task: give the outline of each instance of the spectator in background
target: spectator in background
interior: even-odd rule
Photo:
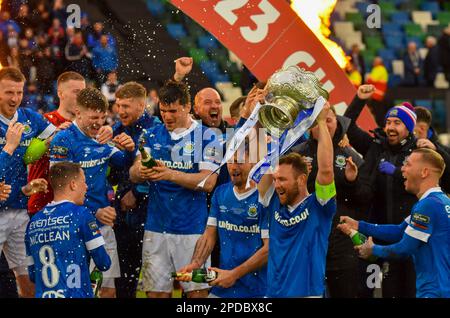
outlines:
[[[116,48],[116,44],[114,38],[110,35],[105,32],[103,23],[99,22],[96,22],[93,27],[93,29],[90,34],[88,34],[87,40],[87,44],[90,49],[92,49],[101,44],[101,38],[104,34],[108,36],[108,44],[112,47]]]
[[[36,54],[35,67],[36,65],[36,79],[40,93],[44,95],[52,94],[53,90],[53,84],[57,74],[56,73],[54,60],[53,60],[50,47],[47,47],[42,50],[38,51]]]
[[[28,42],[28,46],[31,50],[35,50],[37,48],[37,44],[35,39],[35,35],[33,29],[31,28],[26,28],[24,34],[24,40],[25,38]]]
[[[116,92],[119,87],[119,82],[117,77],[117,73],[118,72],[115,71],[108,73],[106,82],[101,86],[101,90],[102,94],[106,97],[110,106],[111,107],[115,102],[116,98],[115,94]]]
[[[346,65],[345,69],[346,71],[347,76],[355,87],[356,88],[358,88],[362,83],[362,76],[353,63],[351,59]]]
[[[242,96],[240,97],[239,97],[231,104],[229,109],[230,115],[233,121],[236,122],[240,119],[240,113],[242,108],[245,104],[247,97],[248,96]]]
[[[20,59],[19,55],[19,51],[18,47],[13,47],[12,49],[11,47],[10,53],[7,58],[7,64],[5,65],[19,69],[21,69]]]
[[[449,26],[443,30],[443,34],[442,35],[439,39],[438,45],[439,47],[439,52],[440,60],[446,80],[450,83],[450,26]]]
[[[92,62],[93,66],[96,71],[97,79],[99,85],[105,82],[108,73],[112,72],[118,68],[118,57],[117,52],[115,48],[109,44],[108,37],[107,35],[102,35],[100,39],[100,45],[95,46],[92,51]]]
[[[59,38],[64,38],[64,29],[61,25],[61,21],[56,18],[52,20],[52,25],[48,30],[48,35],[51,36],[54,34],[57,34]]]
[[[5,38],[3,32],[0,31],[0,61],[1,65],[5,66],[9,64],[8,63],[7,57],[9,56],[10,50]]]
[[[50,13],[46,5],[45,1],[40,1],[37,5],[33,10],[31,14],[31,20],[32,24],[36,31],[38,33],[47,31],[50,21],[51,21],[50,17]]]
[[[11,30],[7,27],[11,26],[13,30],[15,30],[17,34],[21,31],[20,27],[19,26],[14,20],[10,19],[10,14],[8,11],[4,11],[2,12],[1,13],[0,26],[0,30],[5,34],[6,34]]]
[[[60,20],[60,21],[64,27],[66,26],[66,22],[68,15],[68,14],[66,11],[65,4],[64,6],[63,0],[55,0],[54,3],[52,13],[52,18],[56,18]]]
[[[19,40],[19,56],[21,68],[20,69],[28,81],[32,81],[33,77],[32,71],[34,59],[33,52],[29,42],[26,38],[23,38]]]
[[[75,36],[76,31],[74,27],[72,26],[68,26],[65,31],[66,33],[66,44],[71,42]]]
[[[366,73],[365,64],[363,56],[360,53],[360,49],[358,45],[359,44],[353,44],[351,50],[350,55],[351,59],[350,60],[353,64],[356,71],[358,71],[362,78],[361,84],[365,83],[364,82],[364,77]]]
[[[67,70],[74,71],[79,73],[86,78],[90,78],[91,72],[91,62],[89,58],[90,55],[88,49],[84,43],[83,38],[81,32],[76,32],[73,37],[71,41],[67,43],[65,50],[65,56],[68,63]]]
[[[427,86],[434,86],[434,81],[438,72],[441,70],[440,60],[439,53],[439,48],[437,44],[437,39],[433,36],[427,36],[425,41],[425,45],[427,49],[427,54],[424,60],[424,75],[426,82]]]
[[[19,38],[18,33],[11,24],[8,26],[7,39],[7,43],[10,48],[15,47],[17,47],[19,44]]]
[[[82,32],[85,43],[88,43],[88,35],[93,32],[93,28],[89,21],[89,17],[88,17],[87,13],[83,12],[81,13],[80,28],[81,32]]]
[[[377,56],[373,62],[373,67],[367,79],[367,84],[372,84],[375,88],[371,99],[368,104],[370,109],[376,120],[378,126],[384,126],[384,120],[385,110],[383,104],[384,97],[387,90],[388,76],[389,78],[388,72],[383,62],[382,58]]]
[[[42,113],[42,110],[40,109],[41,103],[41,97],[38,92],[37,86],[35,82],[29,82],[26,87],[26,91],[24,95],[21,107],[25,107],[33,110],[34,111]]]
[[[153,87],[149,89],[149,90],[147,98],[146,110],[148,113],[157,117],[162,121],[161,115],[159,109],[159,103],[158,88],[154,87]]]
[[[22,29],[33,27],[31,21],[29,13],[29,8],[27,4],[22,4],[20,7],[19,12],[16,18],[14,19]]]
[[[419,54],[417,50],[417,44],[412,41],[408,43],[407,51],[404,56],[403,60],[404,64],[404,79],[403,84],[406,86],[420,86],[422,83],[422,79],[423,61]]]

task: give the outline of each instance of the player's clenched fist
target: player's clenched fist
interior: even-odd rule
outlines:
[[[8,199],[11,192],[11,185],[5,184],[5,182],[0,182],[0,201],[6,201]]]
[[[17,123],[16,120],[12,120],[9,124],[8,129],[6,133],[6,143],[3,149],[3,150],[11,155],[13,154],[13,153],[19,145],[21,140],[22,134],[24,130],[24,125],[20,123]]]
[[[100,222],[106,225],[108,225],[112,227],[116,218],[116,212],[114,208],[112,207],[106,207],[104,208],[98,209],[95,216]]]
[[[44,192],[42,193],[47,193],[48,191],[48,183],[45,179],[41,178],[37,178],[39,179],[34,179],[29,182],[26,186],[22,187],[22,191],[26,196],[30,196],[37,193]]]
[[[119,149],[123,150],[124,149],[131,152],[132,150],[133,152],[135,148],[135,144],[134,142],[130,136],[124,133],[122,133],[113,138],[113,141]]]

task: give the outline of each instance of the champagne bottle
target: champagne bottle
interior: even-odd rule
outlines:
[[[353,229],[351,229],[350,234],[351,235],[349,235],[352,241],[354,246],[358,246],[363,244],[367,241],[367,237],[363,234]],[[369,262],[375,262],[377,259],[377,257],[373,255],[371,255],[368,259]]]
[[[188,277],[190,281],[198,283],[207,283],[212,281],[216,279],[217,277],[217,272],[204,268],[200,268],[198,269],[194,269],[192,272],[188,273],[182,273],[172,272],[171,276],[174,278]]]
[[[99,291],[100,291],[103,279],[103,275],[102,272],[95,267],[93,271],[91,272],[90,277],[91,284],[95,298],[100,298],[99,295]]]
[[[148,168],[152,168],[158,165],[157,164],[157,163],[153,157],[145,150],[144,145],[144,140],[141,140],[139,143],[139,150],[141,154],[141,161],[142,165]]]

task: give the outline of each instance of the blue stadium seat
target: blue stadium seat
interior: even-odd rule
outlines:
[[[387,48],[395,50],[402,49],[404,46],[403,36],[399,35],[387,35],[387,33],[384,37],[384,38]]]
[[[215,61],[203,61],[201,62],[200,63],[200,67],[201,69],[208,77],[213,74],[216,73],[220,72],[220,69],[217,62]]]
[[[437,2],[423,2],[420,6],[421,10],[426,11],[430,11],[435,18],[436,14],[436,13],[440,11],[439,3]]]
[[[417,99],[419,100],[415,100],[414,105],[415,106],[421,106],[426,108],[430,110],[432,110],[432,100],[424,99],[426,100]]]
[[[396,74],[389,74],[388,81],[388,87],[395,87],[401,84],[402,82],[402,77],[400,75]]]
[[[218,73],[214,73],[209,79],[214,85],[218,82],[230,82],[230,79],[228,74]]]
[[[386,49],[381,49],[378,51],[378,55],[386,62],[387,60],[391,60],[391,61],[395,59],[396,57],[395,51],[391,49],[385,48]]]
[[[435,100],[433,106],[432,115],[433,119],[433,123],[432,124],[441,128],[441,129],[445,129],[446,125],[446,111],[450,111],[450,110],[446,110],[445,100]]]
[[[397,33],[403,34],[402,25],[397,23],[392,22],[390,23],[386,23],[382,24],[382,30],[383,34],[389,35],[390,34],[399,34]]]
[[[408,12],[400,11],[392,13],[391,17],[391,21],[395,23],[395,24],[399,24],[402,25],[407,23],[411,23],[411,21],[410,16]]]
[[[218,44],[216,39],[214,37],[210,36],[200,36],[198,39],[198,46],[206,51],[207,51],[210,49],[214,49],[218,48]]]
[[[365,16],[367,13],[367,8],[369,5],[369,3],[363,2],[357,2],[356,1],[355,6],[361,14],[363,16]]]
[[[187,34],[182,24],[173,23],[171,24],[167,24],[166,27],[168,32],[171,37],[178,40],[186,36]]]
[[[147,0],[147,7],[150,12],[153,16],[161,16],[164,12],[165,11],[164,4],[159,0]]]

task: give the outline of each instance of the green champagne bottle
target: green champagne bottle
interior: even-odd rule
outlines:
[[[145,150],[144,145],[144,140],[141,140],[139,144],[139,150],[141,154],[141,161],[142,165],[150,169],[158,165],[157,164],[157,163],[153,157]]]
[[[99,295],[99,291],[100,291],[103,279],[103,275],[102,272],[95,267],[93,271],[91,272],[90,277],[91,284],[95,298],[100,298]]]
[[[194,269],[192,272],[188,273],[182,273],[172,272],[171,276],[174,278],[188,277],[192,282],[201,283],[207,283],[212,281],[216,279],[217,277],[217,272],[204,268],[200,268],[198,269]]]
[[[367,237],[363,234],[353,229],[351,229],[350,236],[354,246],[358,246],[363,244],[367,241]],[[377,257],[373,255],[371,255],[368,259],[369,262],[375,262],[377,259]]]

